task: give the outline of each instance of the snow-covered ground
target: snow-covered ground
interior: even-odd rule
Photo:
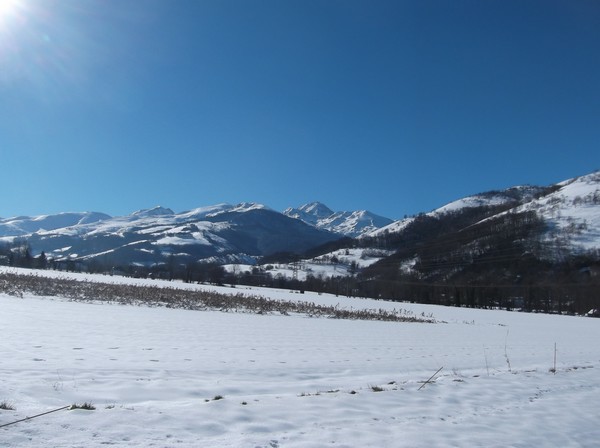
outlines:
[[[254,289],[249,293],[357,308],[405,308],[417,314],[430,314],[443,323],[429,324],[318,319],[295,315],[256,315],[72,302],[57,298],[0,296],[0,402],[11,403],[16,410],[0,410],[0,425],[73,403],[93,402],[97,410],[63,410],[0,429],[0,447],[97,447],[109,445],[132,447],[441,447],[537,447],[541,446],[598,447],[600,412],[600,319],[453,308]],[[116,277],[82,276],[77,277],[116,282],[133,281]],[[441,366],[442,370],[434,382],[417,389]],[[185,288],[208,288],[204,286],[166,283]],[[557,372],[552,371],[556,343]],[[240,293],[242,287],[221,289]],[[43,275],[66,275],[50,272]]]
[[[274,278],[280,276],[290,279],[295,277],[301,281],[305,281],[309,276],[326,278],[352,275],[358,270],[367,267],[392,254],[394,252],[381,249],[363,248],[345,248],[326,253],[314,258],[306,259],[296,263],[276,263],[256,266],[252,265],[235,264],[223,265],[226,270],[233,273],[250,272],[257,267],[264,269]]]

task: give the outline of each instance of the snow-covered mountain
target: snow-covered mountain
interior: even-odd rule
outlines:
[[[35,254],[45,252],[48,257],[58,260],[96,261],[100,263],[119,265],[138,264],[149,265],[167,260],[173,257],[180,263],[194,262],[199,260],[221,262],[251,262],[263,255],[285,251],[301,251],[336,239],[340,236],[314,227],[276,212],[261,204],[243,203],[238,205],[220,204],[180,213],[161,207],[137,211],[127,216],[115,217],[97,213],[63,214],[53,216],[26,218],[13,218],[2,221],[2,241],[26,240]]]
[[[288,208],[282,212],[288,216],[294,218],[299,219],[307,223],[317,226],[320,220],[325,219],[333,215],[335,211],[333,211],[325,205],[319,202],[313,202],[311,203],[305,204],[297,208]]]
[[[421,215],[422,216],[439,218],[468,208],[503,207],[509,209],[520,206],[522,204],[530,202],[555,190],[556,186],[545,187],[533,186],[515,186],[505,190],[480,193],[453,201],[429,212]],[[395,221],[387,225],[363,234],[366,237],[376,237],[385,234],[401,232],[410,224],[415,220],[415,217],[410,217]]]
[[[351,212],[345,211],[339,212],[335,212],[320,202],[314,202],[295,208],[287,208],[283,213],[290,217],[301,220],[318,228],[323,229],[346,236],[355,237],[374,231],[393,222],[392,220],[372,213],[367,211],[355,211]]]
[[[533,186],[516,186],[504,190],[481,193],[463,198],[449,203],[431,212],[432,215],[441,215],[466,208],[487,207],[507,205],[514,205],[531,201],[550,192],[553,188]]]
[[[510,213],[519,213],[533,211],[548,224],[548,231],[545,236],[545,241],[552,242],[559,240],[576,252],[596,249],[600,249],[600,171],[568,180],[556,184],[549,193],[542,196],[526,202],[510,211]]]
[[[452,202],[423,215],[427,217],[440,218],[466,209],[489,208],[498,208],[502,210],[498,213],[493,213],[484,219],[491,220],[503,215],[535,212],[538,217],[544,221],[547,231],[544,238],[546,242],[555,242],[559,240],[563,246],[572,252],[594,249],[600,249],[600,171],[563,181],[546,187],[530,186],[519,186],[500,191],[495,191],[473,195]],[[401,233],[417,218],[409,217],[392,223],[388,225],[364,234],[365,237],[376,237],[386,234]]]
[[[262,257],[279,252],[303,252],[347,236],[361,237],[360,247],[371,251],[362,251],[358,261],[347,257],[357,245],[353,242],[337,243],[310,253],[316,264],[323,264],[323,255],[339,261],[331,264],[338,272],[343,260],[355,261],[355,266],[360,268],[373,263],[375,258],[391,256],[402,266],[416,263],[415,253],[421,248],[436,247],[441,240],[446,245],[458,238],[467,246],[478,247],[479,251],[495,251],[493,247],[484,246],[482,238],[493,234],[495,224],[485,224],[520,215],[535,216],[537,228],[535,242],[545,246],[536,255],[550,258],[556,254],[576,254],[592,250],[600,250],[600,171],[545,187],[521,186],[469,196],[452,202],[430,212],[394,222],[366,211],[334,212],[322,203],[316,202],[278,212],[258,203],[218,204],[178,213],[164,207],[139,210],[126,216],[114,217],[101,213],[89,212],[0,219],[0,242],[28,242],[34,256],[44,251],[48,257],[57,260],[78,260],[117,265],[139,264],[150,265],[175,259],[180,265],[201,260],[222,263],[254,263]],[[479,229],[478,242],[466,240],[464,236],[475,226]],[[406,259],[396,252],[402,248],[407,251]],[[342,248],[344,257],[338,255]]]
[[[413,272],[412,267],[424,257],[431,257],[430,253],[424,254],[423,250],[433,249],[442,259],[435,263],[448,270],[439,269],[440,277],[454,275],[459,267],[468,265],[475,257],[466,256],[460,263],[452,261],[461,250],[481,254],[489,259],[501,262],[511,258],[509,247],[521,246],[537,248],[535,256],[547,261],[560,261],[565,256],[600,251],[600,171],[548,186],[517,186],[503,190],[476,194],[453,201],[432,211],[397,221],[359,236],[360,243],[341,241],[299,263],[288,264],[282,263],[276,267],[285,276],[303,278],[308,275],[343,276],[374,265],[377,260],[386,259],[384,265],[391,272]],[[503,242],[509,246],[496,247],[485,243],[485,239],[491,239],[500,227],[512,233],[510,219],[514,220],[517,227],[519,216],[534,215],[542,234],[536,231],[524,236],[525,240],[510,240],[510,236]],[[306,214],[319,208],[310,205],[285,211],[307,220]],[[372,278],[380,274],[373,271],[365,273]],[[463,247],[455,245],[456,241],[461,241]],[[473,234],[473,239],[469,240],[468,234]],[[436,265],[429,261],[429,267]],[[486,269],[495,267],[488,264]],[[456,252],[445,253],[451,249]]]
[[[171,209],[160,206],[157,206],[150,209],[142,209],[132,213],[130,216],[133,220],[137,219],[146,218],[160,217],[169,216],[173,216],[175,213]]]
[[[28,217],[22,216],[4,219],[0,219],[0,237],[9,236],[23,236],[32,233],[42,231],[50,231],[62,228],[101,222],[112,218],[104,213],[89,212],[73,213],[69,212],[52,215],[44,215],[33,217]]]

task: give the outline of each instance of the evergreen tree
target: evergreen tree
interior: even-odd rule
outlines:
[[[47,267],[48,261],[46,255],[44,251],[43,250],[37,260],[37,267],[40,269],[46,269]]]

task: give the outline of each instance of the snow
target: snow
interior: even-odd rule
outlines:
[[[434,217],[439,217],[445,214],[454,213],[466,208],[487,207],[496,206],[515,201],[508,193],[512,191],[516,191],[525,198],[532,199],[537,191],[539,191],[539,187],[523,186],[518,186],[507,189],[503,192],[491,192],[478,194],[458,199],[425,214],[425,216]],[[414,216],[393,222],[386,226],[372,231],[365,235],[371,237],[381,236],[387,233],[397,233],[402,231],[415,220]]]
[[[328,217],[318,221],[318,227],[349,236],[356,237],[378,229],[392,222],[390,219],[381,217],[373,214],[367,211],[355,211],[353,212],[337,212]]]
[[[0,400],[13,404],[15,411],[0,410],[0,425],[73,403],[93,402],[96,411],[65,410],[0,429],[0,446],[98,447],[108,445],[135,447],[260,447],[383,446],[406,447],[454,446],[461,447],[597,446],[600,384],[600,319],[432,306],[238,287],[217,289],[357,308],[405,308],[417,314],[429,314],[446,323],[426,324],[316,319],[300,315],[256,315],[72,302],[57,298],[0,296],[2,338],[0,342]],[[213,289],[217,287],[68,273],[76,279]],[[433,382],[417,390],[441,366],[443,370]],[[557,372],[552,372],[555,342],[557,347]],[[43,271],[36,275],[62,276],[66,273]],[[373,385],[384,390],[374,393]]]
[[[60,248],[53,251],[53,252],[60,253],[65,252],[71,249],[73,247],[71,246],[65,246],[67,247]]]
[[[92,212],[66,212],[53,215],[43,215],[32,217],[22,216],[4,219],[0,219],[0,236],[22,236],[30,233],[39,232],[44,232],[77,225],[81,225],[95,223],[110,219],[110,216],[102,213]]]
[[[180,219],[185,221],[205,219],[208,216],[212,216],[224,211],[230,210],[233,206],[229,204],[225,203],[221,203],[213,206],[209,206],[197,208],[190,211],[184,212],[178,215]]]
[[[154,246],[175,245],[194,245],[212,249],[211,253],[218,254],[234,250],[232,245],[225,237],[217,235],[232,227],[225,213],[242,213],[259,210],[272,211],[268,206],[256,203],[241,203],[236,205],[220,204],[176,214],[170,209],[159,206],[149,209],[139,210],[129,215],[111,218],[107,215],[93,214],[70,214],[69,222],[62,214],[23,219],[16,224],[14,219],[0,221],[0,242],[11,243],[16,238],[24,235],[33,238],[34,255],[42,251],[58,254],[57,249],[69,246],[73,248],[61,253],[65,258],[74,256],[69,250],[76,251],[87,259],[113,253],[117,264],[126,264],[130,262],[145,262],[147,258],[131,260],[131,251],[126,255],[119,251],[125,245],[149,239]],[[42,231],[41,222],[48,224],[59,222],[65,223],[65,227],[47,226]],[[194,256],[198,254],[192,248],[189,252]],[[89,239],[100,243],[90,245]],[[94,252],[96,246],[104,250]],[[29,233],[28,228],[32,228],[35,234]],[[219,215],[224,215],[220,222]],[[72,216],[78,218],[77,223]]]
[[[164,216],[170,216],[175,214],[170,208],[166,208],[161,206],[157,206],[150,209],[144,209],[133,212],[130,216],[135,219],[144,218],[148,218]]]
[[[377,249],[352,248],[350,249],[341,249],[330,252],[311,259],[306,259],[296,263],[271,263],[260,265],[229,264],[222,266],[229,272],[235,273],[244,272],[251,272],[253,268],[259,267],[263,269],[274,278],[280,276],[290,279],[294,277],[301,281],[306,280],[308,276],[328,278],[333,277],[353,275],[352,262],[357,270],[370,266],[383,258],[392,254],[392,251]]]
[[[153,244],[159,246],[163,246],[174,245],[172,246],[181,245],[196,244],[209,246],[211,243],[207,239],[203,237],[203,233],[195,232],[192,234],[194,238],[183,238],[175,236],[167,236],[163,237],[152,243]]]
[[[556,191],[539,199],[531,201],[501,214],[534,211],[551,226],[551,231],[546,234],[546,241],[555,242],[560,238],[568,241],[569,245],[574,252],[598,249],[600,240],[600,208],[598,204],[600,197],[600,172],[593,173],[556,184],[561,187]]]
[[[534,211],[549,225],[550,229],[545,236],[545,240],[549,242],[560,242],[567,245],[574,253],[598,249],[600,240],[600,209],[599,205],[600,197],[600,172],[593,173],[564,181],[556,184],[557,190],[538,198],[543,191],[541,187],[523,186],[513,187],[504,191],[495,193],[491,192],[471,196],[454,201],[425,215],[434,217],[471,207],[499,205],[515,201],[515,197],[522,197],[523,204],[485,219],[490,220],[509,213],[519,213],[529,211]],[[402,232],[415,218],[407,218],[370,232],[364,236],[373,237],[381,236],[387,233]]]
[[[554,222],[558,230],[567,235],[572,245],[581,250],[597,249],[600,238],[600,208],[597,202],[600,197],[600,173],[593,173],[588,175],[565,182],[561,189],[545,198],[538,207],[538,213],[542,213],[545,218]]]
[[[249,202],[243,202],[245,203],[241,203],[234,207],[230,210],[228,211],[241,213],[254,210],[263,210],[272,211],[272,209],[265,205],[257,203]]]
[[[271,264],[272,268],[267,271],[272,277],[276,277],[280,275],[286,278],[292,278],[295,276],[301,281],[306,280],[309,275],[316,277],[344,277],[353,274],[352,264],[354,263],[356,269],[361,269],[371,265],[392,254],[392,251],[388,251],[380,249],[367,249],[357,248],[355,249],[339,249],[319,256],[314,258],[303,260],[295,264],[283,263],[279,263]],[[251,271],[253,266],[244,266],[243,270]],[[231,272],[231,267],[225,267]],[[261,267],[266,268],[263,264]]]
[[[376,237],[385,235],[387,233],[395,233],[403,231],[408,225],[414,221],[414,218],[405,218],[401,220],[395,221],[388,225],[378,229],[376,229],[365,234],[364,236],[369,237]]]
[[[305,204],[297,208],[288,208],[283,211],[285,215],[293,218],[298,219],[313,225],[318,225],[319,220],[325,219],[335,213],[325,205],[319,202],[313,202],[311,203]]]

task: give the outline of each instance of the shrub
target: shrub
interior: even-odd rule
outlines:
[[[96,409],[94,405],[90,402],[84,402],[83,404],[79,404],[75,403],[71,405],[70,410],[78,409],[87,410],[94,410]]]
[[[0,409],[5,410],[15,410],[13,404],[5,400],[1,402],[0,403]]]

